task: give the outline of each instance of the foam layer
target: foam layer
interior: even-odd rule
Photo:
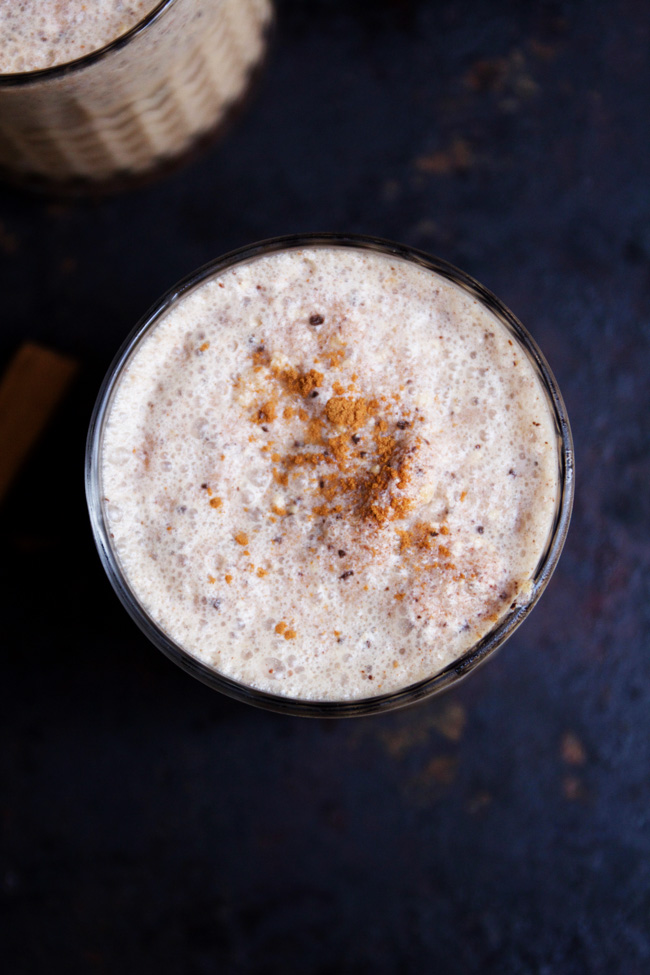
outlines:
[[[167,633],[188,652],[232,679],[273,693],[311,700],[349,700],[394,691],[434,674],[474,645],[516,602],[525,602],[553,522],[557,500],[558,442],[543,389],[523,349],[491,313],[455,285],[417,265],[369,251],[325,247],[272,254],[228,270],[178,302],[139,345],[120,381],[105,432],[103,483],[105,511],[119,563],[143,606]]]
[[[26,72],[50,67],[68,62],[97,50],[128,31],[158,4],[159,0],[0,0],[0,73]]]

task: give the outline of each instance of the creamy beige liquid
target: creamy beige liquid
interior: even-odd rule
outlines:
[[[119,383],[106,426],[102,462],[105,512],[119,562],[140,602],[171,638],[207,665],[240,682],[273,693],[307,700],[351,700],[390,692],[429,677],[464,653],[516,603],[525,603],[554,520],[558,494],[559,444],[543,388],[523,349],[494,315],[460,288],[414,263],[360,249],[317,247],[271,254],[225,271],[177,302],[139,345]]]
[[[19,176],[64,181],[75,179],[101,181],[145,172],[186,150],[202,135],[215,128],[248,89],[251,73],[263,56],[272,9],[270,0],[174,0],[157,18],[125,45],[75,70],[53,77],[33,78],[27,83],[0,84],[0,167]],[[147,0],[107,0],[56,2],[0,1],[0,26],[1,34],[0,76],[59,65],[97,50],[135,26],[157,4]]]

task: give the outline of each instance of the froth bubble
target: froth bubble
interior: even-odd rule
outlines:
[[[257,469],[250,472],[248,476],[248,481],[255,486],[260,488],[265,487],[270,480],[268,473],[263,469]]]
[[[200,439],[204,439],[207,437],[209,430],[209,422],[204,418],[198,418],[192,425],[192,433],[195,438]]]
[[[110,452],[107,458],[108,463],[119,467],[125,465],[131,455],[127,448],[123,447],[117,447]]]

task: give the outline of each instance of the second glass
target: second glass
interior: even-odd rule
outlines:
[[[94,185],[141,176],[190,149],[203,136],[216,129],[247,92],[252,73],[265,54],[267,30],[272,18],[271,0],[164,0],[127,33],[86,56],[47,69],[0,75],[0,173],[17,182],[35,185]]]

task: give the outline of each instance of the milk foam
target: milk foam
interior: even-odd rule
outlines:
[[[0,73],[24,72],[41,69],[68,62],[97,50],[128,31],[158,4],[159,0],[55,0],[0,0]]]
[[[138,599],[163,630],[189,653],[233,680],[276,694],[308,700],[352,700],[394,691],[431,676],[464,653],[516,604],[525,602],[554,520],[558,496],[559,442],[541,383],[524,350],[489,309],[443,277],[402,259],[359,249],[315,247],[266,255],[221,273],[178,301],[138,346],[119,382],[106,426],[102,460],[104,509],[118,562]]]

